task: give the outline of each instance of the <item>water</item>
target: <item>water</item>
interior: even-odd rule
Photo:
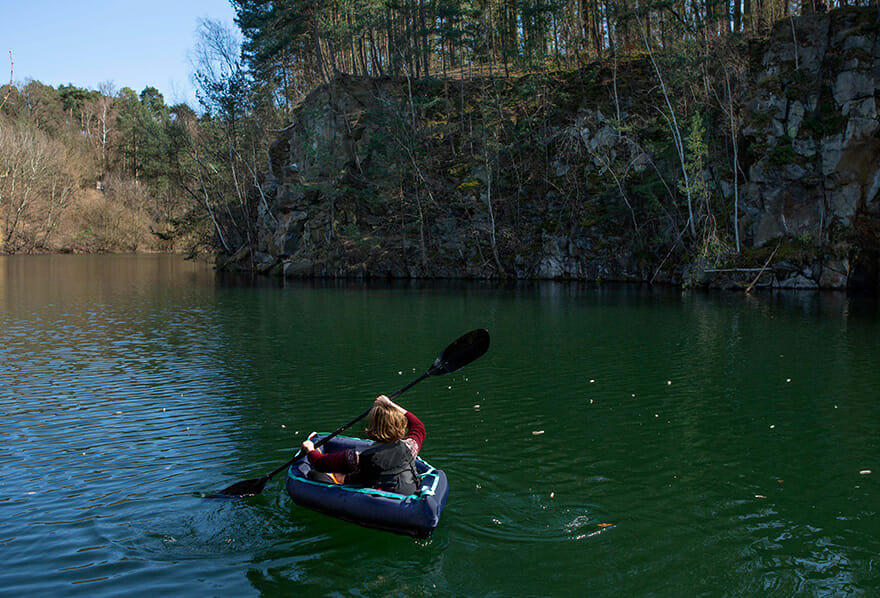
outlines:
[[[215,276],[206,265],[165,257],[0,257],[0,595],[127,596],[155,592],[171,595],[490,596],[871,596],[880,594],[880,310],[873,299],[806,293],[740,295],[557,284],[530,284],[501,288],[486,284],[245,284]],[[450,341],[476,326],[492,332],[490,353],[458,373],[423,381],[400,398],[428,427],[423,456],[448,474],[452,491],[436,534],[428,541],[371,531],[299,508],[286,497],[279,474],[259,497],[238,501],[208,500],[202,495],[269,471],[287,460],[308,431],[333,429],[363,411],[377,393],[391,393],[421,374]]]

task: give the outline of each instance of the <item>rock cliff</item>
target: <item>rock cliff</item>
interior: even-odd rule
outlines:
[[[877,287],[880,228],[880,8],[847,9],[783,20],[766,39],[737,47],[745,64],[730,105],[707,106],[706,161],[692,169],[700,145],[690,145],[677,159],[671,149],[669,117],[649,57],[618,64],[605,63],[574,73],[502,79],[496,77],[419,81],[341,77],[313,91],[297,109],[294,120],[273,149],[273,173],[264,184],[258,247],[226,261],[289,277],[495,277],[644,281],[737,287],[750,283],[785,288]],[[690,168],[692,173],[686,207],[680,174]],[[676,127],[686,137],[688,124]]]
[[[811,260],[789,265],[781,282],[793,287],[832,287],[876,285],[878,237],[880,227],[880,143],[878,112],[880,93],[880,45],[878,41],[878,9],[841,10],[825,15],[812,15],[782,22],[775,27],[761,58],[760,68],[751,74],[753,82],[747,102],[748,127],[743,131],[754,147],[755,160],[749,167],[744,199],[752,220],[749,242],[757,247],[784,238],[806,239],[823,249]]]

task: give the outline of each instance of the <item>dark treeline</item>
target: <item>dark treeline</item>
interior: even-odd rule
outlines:
[[[578,67],[586,62],[643,49],[648,39],[655,50],[686,38],[717,37],[729,34],[761,34],[774,22],[785,16],[827,10],[823,0],[647,0],[432,0],[231,0],[238,13],[238,23],[245,38],[246,60],[259,80],[276,84],[282,98],[291,103],[317,83],[325,82],[336,73],[370,76],[446,77],[452,74],[465,75],[475,71],[508,75],[517,72]]]

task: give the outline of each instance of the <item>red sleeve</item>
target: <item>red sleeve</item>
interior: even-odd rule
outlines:
[[[420,449],[426,437],[425,426],[415,415],[408,411],[405,415],[408,423],[408,432],[406,438],[414,440],[417,444],[416,454]]]
[[[324,454],[317,450],[309,451],[308,459],[311,464],[316,470],[328,473],[350,473],[356,470],[351,466],[353,459],[347,454],[348,450]]]

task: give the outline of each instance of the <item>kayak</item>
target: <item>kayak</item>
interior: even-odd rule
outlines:
[[[416,458],[415,466],[420,479],[419,489],[411,495],[403,495],[355,485],[325,483],[308,479],[308,474],[312,467],[305,455],[289,467],[285,487],[295,504],[350,522],[370,528],[426,539],[433,534],[448,497],[448,482],[444,472],[431,466],[421,458]],[[372,441],[341,436],[336,436],[323,445],[327,453],[353,448],[361,452],[372,445]],[[322,436],[318,435],[311,440],[318,442]]]

